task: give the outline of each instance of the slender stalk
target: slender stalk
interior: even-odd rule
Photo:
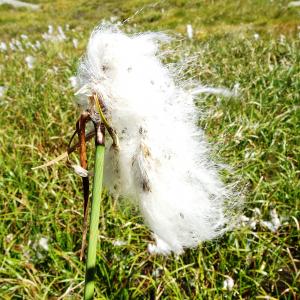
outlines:
[[[96,259],[96,253],[98,238],[98,230],[100,210],[101,197],[102,189],[103,171],[104,161],[104,152],[105,148],[104,143],[104,128],[99,124],[95,124],[96,133],[96,137],[95,139],[96,143],[95,158],[94,175],[92,197],[92,201],[90,219],[90,223],[89,236],[87,257],[86,268],[85,287],[84,294],[84,300],[90,300],[94,298],[95,275]]]

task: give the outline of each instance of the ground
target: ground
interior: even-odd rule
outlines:
[[[288,7],[289,1],[236,1],[232,0],[216,1],[115,1],[31,1],[40,5],[40,9],[15,8],[6,4],[0,6],[0,42],[6,42],[0,48],[0,189],[0,299],[82,299],[85,264],[79,261],[82,219],[82,196],[79,177],[70,169],[65,161],[43,170],[31,170],[31,168],[52,159],[65,151],[79,113],[74,104],[74,92],[69,79],[75,75],[79,59],[83,54],[91,29],[104,19],[116,22],[126,20],[123,30],[135,32],[149,30],[164,31],[182,40],[177,46],[189,55],[198,55],[189,75],[207,85],[219,86],[237,90],[237,97],[206,96],[199,98],[198,105],[202,112],[199,122],[213,146],[212,156],[215,160],[229,165],[228,172],[223,174],[225,181],[239,180],[245,196],[245,205],[239,227],[214,241],[206,242],[178,257],[150,256],[146,247],[152,236],[137,211],[123,203],[117,204],[104,191],[100,222],[100,243],[98,249],[96,299],[296,299],[299,294],[300,251],[299,246],[299,159],[300,41],[300,7]],[[194,35],[190,41],[186,35],[186,24],[192,24]],[[89,146],[91,165],[93,148],[92,142]],[[54,33],[46,34],[51,23]],[[60,25],[64,34],[56,32]],[[77,156],[72,155],[71,160],[76,162]]]

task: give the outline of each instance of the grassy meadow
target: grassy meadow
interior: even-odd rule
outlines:
[[[30,169],[54,158],[65,151],[79,113],[75,104],[71,78],[75,75],[78,62],[83,53],[92,28],[103,20],[124,22],[123,29],[129,33],[149,30],[164,31],[178,37],[177,50],[197,58],[187,75],[209,85],[236,89],[239,95],[234,98],[209,95],[199,97],[198,105],[202,112],[199,124],[214,147],[213,156],[216,161],[229,164],[228,174],[223,174],[226,181],[240,180],[245,193],[245,206],[239,228],[214,241],[206,242],[178,257],[149,256],[147,245],[151,240],[151,233],[143,222],[137,210],[123,203],[114,203],[106,190],[103,195],[96,275],[96,299],[299,299],[300,291],[299,203],[300,101],[300,7],[288,7],[289,1],[245,0],[209,0],[121,1],[113,0],[103,1],[37,0],[30,3],[40,4],[40,9],[14,8],[8,4],[0,5],[0,134],[0,299],[81,299],[83,294],[85,265],[79,259],[83,213],[83,199],[81,189],[81,178],[72,171],[66,160],[46,169],[36,170]],[[186,34],[186,24],[192,24],[195,36],[190,41]],[[89,143],[89,164],[91,169],[94,148],[93,143]],[[78,154],[72,154],[69,160],[78,162]]]

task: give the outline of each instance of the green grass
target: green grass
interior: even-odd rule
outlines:
[[[232,99],[209,96],[198,99],[204,115],[198,122],[215,146],[213,155],[217,160],[228,163],[234,171],[225,175],[226,180],[240,177],[247,186],[245,215],[258,220],[256,229],[245,226],[211,242],[207,242],[177,258],[149,256],[145,248],[152,237],[137,211],[123,203],[116,204],[105,191],[100,214],[100,243],[98,251],[96,277],[96,290],[98,299],[296,299],[300,293],[299,286],[300,253],[299,244],[299,211],[300,54],[299,22],[300,8],[287,8],[288,1],[162,1],[154,5],[149,1],[79,1],[35,1],[43,4],[39,13],[22,9],[14,10],[8,5],[0,6],[0,36],[5,43],[23,33],[28,35],[31,42],[41,41],[42,49],[0,53],[0,85],[9,88],[0,102],[0,286],[0,299],[82,299],[85,265],[79,261],[83,209],[80,179],[63,163],[44,170],[31,171],[32,167],[54,158],[65,150],[78,116],[69,77],[75,74],[78,61],[84,50],[90,31],[101,19],[116,15],[123,20],[133,15],[135,11],[145,6],[144,10],[130,19],[125,26],[128,31],[136,23],[135,30],[161,30],[184,35],[186,23],[192,23],[196,39],[179,44],[191,54],[198,53],[199,59],[189,73],[208,85],[232,87],[239,82],[241,91],[239,98]],[[47,24],[70,26],[71,30],[66,31],[67,41],[60,44],[42,40],[41,33],[47,31]],[[268,220],[271,208],[276,208],[282,224],[276,232],[272,232],[261,224],[261,220]],[[223,283],[227,276],[233,277],[235,283],[232,291],[223,290]],[[28,69],[24,59],[28,54],[37,58],[35,69]],[[42,236],[48,238],[49,250],[43,250],[37,243]],[[95,146],[89,143],[90,169]],[[72,44],[73,37],[79,39],[79,47],[75,50]],[[254,33],[260,33],[260,39],[254,40]],[[126,242],[121,246],[115,245],[118,240]],[[71,156],[72,161],[77,160],[76,155]]]

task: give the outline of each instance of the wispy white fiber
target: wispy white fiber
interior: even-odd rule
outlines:
[[[83,168],[79,165],[72,165],[72,169],[73,168],[75,173],[80,176],[83,177],[88,177],[89,175],[87,170]]]
[[[191,91],[192,95],[207,94],[221,95],[227,97],[237,97],[238,95],[238,88],[240,87],[236,86],[233,90],[230,90],[226,88],[216,87],[218,88],[214,87],[201,86],[196,88]]]
[[[177,80],[177,68],[170,67],[162,62],[164,52],[160,51],[160,45],[171,40],[166,34],[152,32],[130,35],[125,34],[115,27],[102,26],[93,32],[88,43],[86,55],[82,60],[78,72],[79,102],[84,109],[90,108],[89,96],[95,92],[103,99],[106,109],[106,116],[120,138],[120,152],[111,149],[109,138],[107,141],[104,179],[111,192],[135,200],[152,232],[156,243],[148,246],[149,253],[157,254],[182,253],[186,247],[195,247],[202,241],[213,239],[225,231],[228,227],[233,225],[232,212],[231,192],[219,178],[217,166],[209,159],[208,146],[202,131],[196,125],[199,116],[194,101],[198,94],[204,91],[228,94],[228,90],[211,89],[199,86],[195,88]]]

